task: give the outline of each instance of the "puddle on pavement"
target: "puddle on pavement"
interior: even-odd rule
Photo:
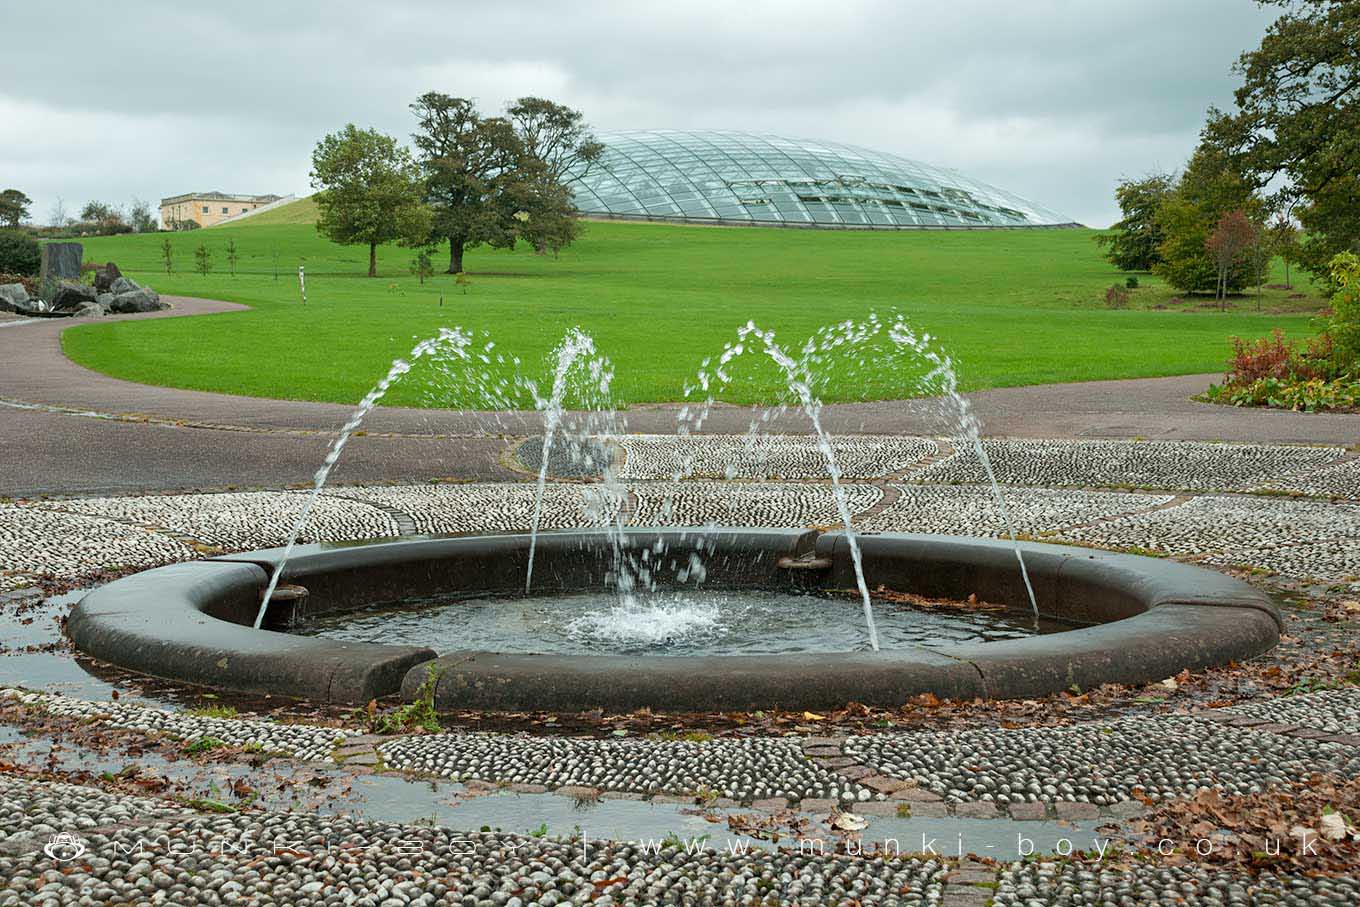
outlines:
[[[253,794],[250,807],[269,811],[302,810],[320,815],[407,824],[432,824],[466,832],[485,829],[517,834],[631,842],[650,849],[666,839],[697,842],[694,846],[725,851],[754,848],[799,847],[799,841],[816,842],[829,853],[838,839],[825,825],[826,816],[805,816],[810,823],[799,833],[780,826],[777,843],[728,830],[728,815],[765,815],[744,809],[712,810],[703,815],[692,805],[608,799],[584,802],[553,794],[526,794],[504,791],[476,794],[455,783],[410,779],[397,775],[376,775],[279,759],[257,766],[240,763],[206,763],[170,758],[139,747],[129,750],[116,746],[97,749],[72,741],[54,742],[25,734],[13,726],[0,726],[0,751],[6,761],[62,772],[117,773],[136,765],[145,779],[160,777],[169,783],[160,793],[185,801],[201,799],[230,804],[241,802],[233,792],[243,783]],[[1064,838],[1080,849],[1094,848],[1100,822],[1018,822],[996,819],[870,817],[859,837],[866,852],[878,845],[890,852],[917,853],[930,845],[941,857],[974,854],[1004,860],[1018,858],[1022,838],[1039,853],[1052,852]]]

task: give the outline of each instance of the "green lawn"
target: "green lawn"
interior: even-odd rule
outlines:
[[[1211,311],[1203,299],[1182,303],[1146,274],[1129,310],[1106,310],[1102,290],[1125,277],[1106,264],[1087,230],[873,233],[595,223],[560,258],[478,249],[469,252],[470,284],[465,291],[443,274],[422,286],[407,272],[412,252],[395,247],[379,249],[379,279],[365,278],[367,248],[336,246],[318,237],[311,225],[248,220],[239,225],[185,233],[85,239],[86,261],[109,261],[163,293],[227,299],[251,305],[252,311],[192,318],[82,325],[63,334],[67,355],[90,368],[139,382],[268,397],[354,402],[417,340],[447,325],[488,332],[500,351],[520,356],[534,370],[570,326],[584,328],[616,366],[615,397],[622,404],[679,400],[703,358],[716,355],[748,319],[775,330],[784,343],[798,346],[816,327],[839,320],[900,310],[955,357],[965,389],[1221,370],[1230,334],[1261,335],[1278,325],[1292,335],[1307,334],[1317,298],[1289,298],[1309,289],[1267,291],[1264,314],[1256,314],[1254,298],[1235,300],[1231,312]],[[883,368],[873,379],[831,381],[826,400],[890,399],[912,394],[910,376]],[[477,401],[431,390],[419,371],[394,389],[387,403],[417,406],[476,405]],[[750,380],[735,384],[725,399],[735,402],[773,401],[781,384],[751,361]],[[201,242],[213,250],[213,273],[195,274],[193,251]],[[159,247],[167,235],[174,247],[174,273],[165,274]],[[307,268],[308,304],[298,303],[296,272],[299,262]],[[228,274],[225,247],[234,238],[241,256],[236,276]],[[259,216],[288,220],[291,206]]]

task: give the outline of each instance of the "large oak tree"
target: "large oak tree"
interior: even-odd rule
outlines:
[[[1231,156],[1237,169],[1248,176],[1255,187],[1271,191],[1276,209],[1293,211],[1308,234],[1300,260],[1314,275],[1322,275],[1331,256],[1342,250],[1360,250],[1360,3],[1355,0],[1267,0],[1261,4],[1281,7],[1282,14],[1268,29],[1258,48],[1242,55],[1236,68],[1243,81],[1235,93],[1235,109],[1230,112],[1211,110],[1205,137]]]
[[[539,251],[556,251],[573,241],[579,230],[569,183],[584,174],[584,168],[597,159],[603,149],[586,127],[581,113],[544,99],[529,97],[518,99],[503,117],[482,115],[472,100],[429,91],[410,106],[419,126],[413,137],[425,178],[426,199],[433,211],[432,240],[450,242],[449,273],[462,273],[465,250],[480,244],[510,249],[522,239]]]

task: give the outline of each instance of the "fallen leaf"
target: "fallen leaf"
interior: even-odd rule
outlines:
[[[859,831],[868,827],[868,821],[863,817],[853,813],[841,812],[834,817],[829,824],[834,828],[845,831]]]

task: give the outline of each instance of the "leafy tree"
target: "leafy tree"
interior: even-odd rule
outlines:
[[[1280,257],[1285,267],[1285,285],[1287,289],[1292,287],[1290,276],[1291,263],[1298,261],[1299,251],[1299,231],[1288,215],[1281,213],[1269,225],[1270,247],[1273,254]]]
[[[430,212],[422,202],[422,186],[417,169],[408,151],[398,145],[394,138],[371,129],[360,129],[349,123],[342,131],[323,137],[313,152],[312,185],[320,190],[315,197],[318,209],[317,231],[339,244],[369,246],[368,276],[376,277],[376,247],[396,240],[413,245],[425,242],[430,232]]]
[[[525,157],[517,200],[517,216],[519,236],[528,242],[540,253],[550,251],[555,254],[578,236],[580,228],[570,184],[584,177],[603,154],[605,146],[594,137],[581,112],[543,98],[522,97],[506,110],[523,147]]]
[[[236,267],[239,260],[239,253],[234,238],[228,240],[226,248],[226,257],[232,278],[236,277]]]
[[[1216,270],[1216,300],[1225,301],[1229,275],[1235,267],[1243,261],[1251,247],[1258,239],[1258,231],[1242,209],[1235,209],[1223,215],[1204,242]]]
[[[1307,237],[1301,249],[1299,262],[1319,278],[1328,274],[1328,264],[1338,251],[1360,250],[1360,39],[1360,4],[1352,0],[1263,0],[1282,9],[1282,14],[1268,29],[1258,48],[1241,55],[1236,68],[1243,81],[1235,93],[1235,109],[1229,113],[1211,109],[1205,137],[1231,157],[1235,168],[1248,177],[1254,188],[1276,187],[1273,200],[1279,208],[1293,207]]]
[[[29,217],[29,211],[32,201],[27,195],[18,189],[10,188],[0,192],[0,225],[16,228]]]
[[[507,196],[514,211],[513,215],[515,236],[527,242],[540,254],[550,252],[555,255],[578,237],[582,223],[577,217],[571,190],[562,183],[554,181],[536,159],[527,158],[521,167],[519,179],[511,184]]]
[[[1185,293],[1214,291],[1217,298],[1220,293],[1237,292],[1247,285],[1250,267],[1241,260],[1222,276],[1207,246],[1210,236],[1226,213],[1240,208],[1250,221],[1260,220],[1263,205],[1240,175],[1230,168],[1223,153],[1211,145],[1201,144],[1192,157],[1174,190],[1163,200],[1156,215],[1163,237],[1158,249],[1161,260],[1152,269],[1178,290]]]
[[[82,208],[79,219],[94,226],[95,231],[99,234],[112,234],[130,232],[131,229],[118,206],[96,200],[91,200]]]
[[[461,273],[465,249],[481,244],[510,249],[522,239],[541,252],[556,252],[573,241],[580,231],[569,183],[582,177],[604,150],[590,131],[581,112],[542,98],[522,97],[507,109],[506,117],[481,116],[473,101],[429,91],[411,105],[420,129],[413,137],[426,175],[427,198],[434,210],[433,238],[449,241],[450,251],[449,273]]]
[[[410,106],[417,119],[418,131],[413,136],[425,178],[425,196],[433,211],[432,238],[447,239],[450,245],[449,274],[462,272],[465,249],[485,243],[500,248],[512,248],[517,237],[506,189],[518,178],[517,171],[524,158],[524,148],[511,123],[503,118],[481,116],[472,100],[427,91]]]
[[[418,251],[417,255],[412,259],[410,267],[410,272],[419,277],[419,282],[422,286],[426,279],[433,275],[433,267],[429,252],[423,249]]]
[[[133,231],[138,233],[149,232],[155,232],[157,225],[156,219],[148,202],[142,199],[134,198],[131,203],[128,213],[128,219]]]
[[[195,252],[195,266],[199,273],[204,276],[208,275],[212,270],[212,256],[211,252],[204,243],[200,243]]]
[[[542,98],[522,97],[507,109],[507,113],[523,146],[525,153],[539,162],[548,178],[556,184],[570,183],[583,178],[603,153],[605,146],[597,140],[585,122],[581,112]]]
[[[1124,216],[1110,228],[1115,232],[1097,235],[1095,239],[1100,245],[1108,246],[1107,259],[1122,271],[1149,271],[1161,260],[1159,250],[1164,235],[1156,217],[1160,206],[1175,189],[1176,181],[1172,174],[1152,174],[1139,179],[1123,179],[1117,187],[1115,195]]]
[[[171,275],[173,268],[173,247],[169,237],[165,237],[161,245],[161,253],[166,273]]]
[[[1343,374],[1355,372],[1360,366],[1360,256],[1350,252],[1343,252],[1333,257],[1330,263],[1331,279],[1336,289],[1332,297],[1332,314],[1326,331],[1331,338],[1336,373]]]

